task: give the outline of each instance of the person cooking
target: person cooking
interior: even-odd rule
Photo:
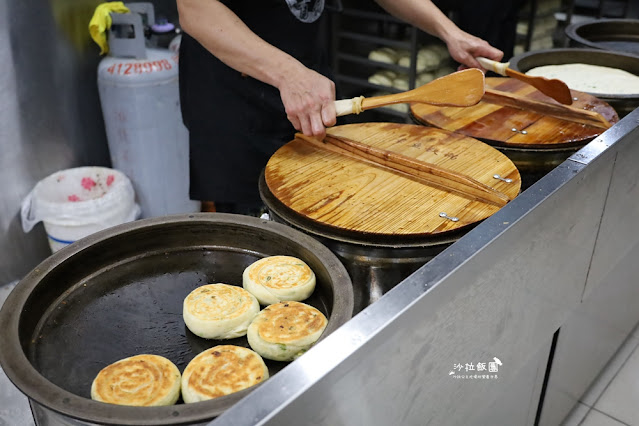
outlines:
[[[257,213],[261,205],[257,184],[260,172],[277,149],[292,139],[295,130],[320,138],[325,135],[325,129],[335,124],[335,84],[331,80],[327,57],[318,34],[325,0],[177,0],[180,23],[184,32],[180,48],[180,92],[183,120],[190,133],[190,198],[214,203],[215,211],[249,214]],[[378,4],[391,14],[444,41],[453,59],[467,67],[481,67],[474,58],[480,56],[499,61],[504,54],[484,41],[461,30],[429,0],[377,0]]]

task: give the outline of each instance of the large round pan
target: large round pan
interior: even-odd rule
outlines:
[[[317,289],[306,302],[323,311],[329,319],[324,337],[351,318],[353,307],[353,293],[350,279],[344,267],[328,249],[312,238],[281,224],[249,217],[220,214],[193,214],[145,220],[118,226],[90,236],[54,254],[39,265],[18,284],[0,311],[0,364],[13,383],[26,395],[48,409],[85,422],[104,424],[159,425],[200,423],[214,418],[248,393],[250,389],[209,401],[164,407],[128,407],[99,403],[90,399],[91,382],[100,369],[119,359],[136,354],[149,353],[168,357],[182,371],[191,359],[204,349],[223,343],[248,346],[246,337],[223,342],[198,338],[186,329],[182,317],[182,303],[187,294],[200,285],[219,282],[241,285],[243,268],[266,255],[284,254],[299,257],[309,264],[317,276]],[[266,361],[272,376],[287,363]]]
[[[510,68],[524,73],[533,68],[548,65],[557,65],[579,63],[617,68],[639,75],[639,56],[597,49],[562,48],[560,49],[552,49],[529,52],[514,56],[510,61]],[[611,105],[621,118],[639,106],[639,94],[621,95],[612,95],[602,93],[588,92]]]
[[[606,50],[639,55],[639,20],[633,19],[604,19],[600,20],[572,24],[565,28],[565,32],[571,47],[581,47]]]

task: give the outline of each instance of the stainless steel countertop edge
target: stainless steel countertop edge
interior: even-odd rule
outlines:
[[[362,348],[364,344],[383,331],[385,327],[434,289],[448,276],[465,263],[471,260],[475,253],[488,245],[524,217],[539,204],[550,198],[567,182],[577,176],[579,172],[636,127],[639,112],[635,111],[601,136],[591,142],[491,217],[486,220],[386,294],[378,301],[364,310],[309,351],[304,356],[292,363],[258,389],[250,394],[210,424],[215,425],[264,424],[292,401],[329,373],[340,366],[347,369],[348,359]],[[453,288],[448,296],[452,298],[456,292]]]

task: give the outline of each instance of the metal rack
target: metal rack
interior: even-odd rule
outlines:
[[[382,11],[370,11],[346,7],[341,12],[332,14],[332,44],[333,58],[332,63],[335,80],[343,91],[343,97],[350,97],[369,94],[375,91],[381,91],[396,93],[402,91],[392,87],[373,84],[368,81],[368,76],[353,71],[355,66],[365,70],[387,69],[408,74],[409,89],[415,88],[417,73],[416,68],[418,45],[418,29],[397,19]],[[410,66],[408,67],[371,60],[366,56],[368,52],[381,46],[391,47],[410,51]],[[399,121],[412,122],[407,112],[402,112],[387,108],[380,108],[374,112],[381,115],[383,119],[393,119]],[[390,27],[398,29],[403,33],[408,33],[409,40],[401,40],[391,33]],[[358,49],[352,47],[349,51],[348,45],[360,45],[366,47]]]
[[[519,21],[527,24],[526,34],[517,34],[516,44],[522,44],[525,52],[533,50],[533,40],[535,37],[535,31],[537,28],[537,24],[540,19],[545,19],[552,16],[555,16],[560,9],[560,3],[558,0],[555,7],[550,8],[544,7],[546,2],[541,1],[541,6],[539,0],[530,0],[521,11]],[[547,9],[549,10],[542,10],[540,14],[540,9]]]

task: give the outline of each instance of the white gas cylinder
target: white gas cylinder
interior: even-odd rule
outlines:
[[[189,157],[188,132],[182,121],[179,96],[178,73],[178,55],[169,49],[146,48],[141,13],[146,13],[149,26],[153,23],[153,6],[149,3],[129,3],[130,14],[112,14],[113,25],[109,34],[109,55],[100,62],[98,69],[98,86],[112,164],[116,168],[128,176],[132,182],[144,217],[150,217],[199,211],[200,203],[189,199]]]

